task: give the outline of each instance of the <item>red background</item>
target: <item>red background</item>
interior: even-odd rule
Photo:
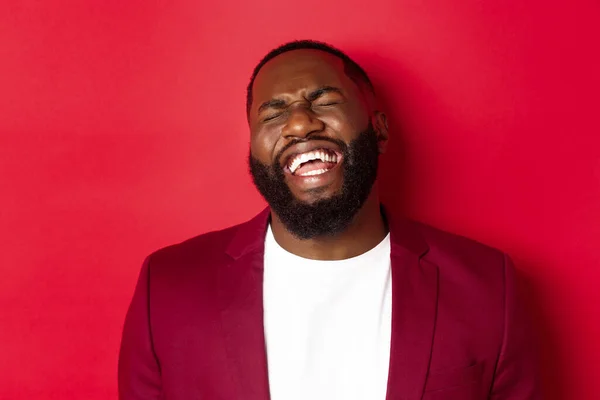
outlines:
[[[384,197],[412,217],[506,250],[515,258],[538,333],[545,385],[549,399],[592,399],[599,394],[600,324],[600,227],[599,8],[598,1],[547,2],[451,0],[426,1],[368,0],[281,2],[184,1],[174,2],[122,1],[4,1],[0,7],[0,399],[108,399],[116,397],[116,364],[122,322],[143,257],[156,248],[247,219],[263,206],[245,170],[248,136],[244,112],[244,89],[253,66],[268,49],[294,38],[317,38],[341,47],[368,69],[387,104],[392,130],[392,150],[383,160]]]

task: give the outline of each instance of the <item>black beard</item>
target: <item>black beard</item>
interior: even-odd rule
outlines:
[[[299,140],[288,143],[277,156],[275,161],[271,166],[262,163],[249,154],[249,168],[255,185],[270,207],[278,216],[288,231],[300,239],[309,239],[317,237],[334,236],[344,231],[349,226],[357,212],[363,205],[370,193],[377,176],[379,151],[377,134],[370,123],[366,130],[348,145],[342,141],[326,137],[312,136],[307,140],[328,141],[337,144],[343,153],[343,182],[340,192],[328,198],[322,199],[309,203],[299,200],[293,195],[286,182],[284,172],[280,162],[281,155],[288,147],[303,141]]]

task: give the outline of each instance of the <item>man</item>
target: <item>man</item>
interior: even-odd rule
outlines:
[[[401,218],[380,204],[376,181],[379,154],[385,151],[389,136],[386,115],[380,110],[368,75],[343,53],[327,45],[309,40],[285,44],[269,53],[257,66],[248,87],[247,114],[251,135],[249,166],[256,186],[270,207],[248,222],[217,232],[212,232],[155,252],[145,261],[125,323],[119,363],[119,390],[121,399],[248,399],[256,400],[333,399],[432,399],[536,399],[540,397],[533,357],[521,305],[516,300],[513,267],[505,254],[480,244]]]

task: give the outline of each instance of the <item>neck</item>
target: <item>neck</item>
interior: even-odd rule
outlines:
[[[271,210],[271,225],[275,239],[281,247],[290,252],[301,257],[318,260],[339,260],[354,257],[369,251],[382,241],[389,232],[381,214],[379,198],[375,186],[371,193],[346,230],[335,236],[319,237],[303,240],[296,237],[288,231],[275,213]]]

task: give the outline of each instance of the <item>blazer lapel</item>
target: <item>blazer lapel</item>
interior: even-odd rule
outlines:
[[[438,267],[420,258],[429,250],[426,242],[420,237],[416,227],[407,221],[390,221],[389,225],[391,234],[392,314],[392,330],[390,354],[390,365],[386,400],[417,400],[422,398],[430,361],[437,309],[438,285]]]
[[[218,271],[219,297],[223,335],[233,377],[237,387],[237,398],[252,400],[269,400],[269,389],[263,321],[263,273],[264,241],[269,213],[267,209],[252,220],[240,226],[228,248],[227,252],[233,260]]]

